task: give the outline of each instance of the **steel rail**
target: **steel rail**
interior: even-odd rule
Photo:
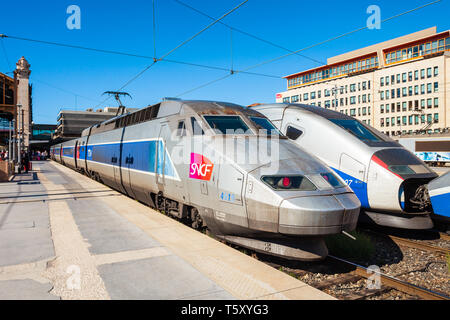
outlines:
[[[368,269],[362,266],[352,262],[331,255],[327,256],[333,259],[353,266],[357,269],[352,272],[367,279],[375,274],[380,276],[381,283],[385,285],[394,289],[410,295],[414,295],[426,300],[450,300],[450,297],[445,295],[407,282],[388,275],[384,274],[380,272],[372,271],[368,272]]]

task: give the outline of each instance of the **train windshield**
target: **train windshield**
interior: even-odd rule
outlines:
[[[366,127],[362,124],[356,120],[344,119],[330,119],[330,121],[343,128],[355,136],[359,139],[363,141],[384,141],[383,139],[371,131]]]
[[[240,116],[203,116],[212,129],[218,134],[252,134],[252,132],[242,119]]]
[[[271,135],[281,135],[281,133],[279,131],[268,119],[260,117],[250,117],[250,120],[256,125],[257,129],[261,132],[261,130],[265,130],[266,134]]]

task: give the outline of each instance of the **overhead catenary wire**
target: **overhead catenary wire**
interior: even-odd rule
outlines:
[[[72,95],[75,97],[75,101],[77,101],[77,97],[78,97],[98,103],[100,101],[84,96],[69,90],[61,88],[52,84],[45,82],[34,77],[33,76],[33,81],[40,83],[41,83],[47,86]],[[6,49],[3,42],[3,37],[0,37],[0,40],[6,61],[9,68],[9,66],[13,67],[13,66],[10,62]]]
[[[247,72],[250,70],[276,61],[292,55],[306,50],[329,42],[339,39],[358,32],[364,30],[368,28],[368,25],[342,34],[314,44],[278,57],[270,59],[243,69],[242,70],[234,74]],[[426,4],[409,10],[390,17],[385,19],[380,22],[382,23],[387,22],[402,16],[419,10],[429,6],[433,5],[442,1],[443,0],[437,0]],[[210,81],[202,85],[195,87],[198,89],[193,89],[186,91],[182,94],[176,95],[179,97],[187,93],[190,93],[201,88],[203,88],[209,85],[217,82],[228,77],[222,77],[217,79]],[[177,0],[173,1],[181,2]]]
[[[245,0],[223,15],[189,38],[169,51],[165,54],[159,59],[154,59],[153,63],[146,67],[136,75],[125,83],[125,84],[119,89],[115,91],[120,91],[140,77],[143,74],[153,66],[161,59],[165,58],[171,54],[176,50],[180,48],[194,39],[205,31],[212,27],[214,25],[219,21],[238,9],[239,8],[245,4],[249,0]],[[108,97],[100,104],[95,107],[97,107],[102,104],[106,102],[107,100],[111,98],[112,97]]]
[[[156,57],[125,52],[101,49],[89,47],[80,46],[48,41],[27,38],[19,37],[11,35],[0,34],[0,38],[10,38],[15,40],[19,40],[38,43],[57,46],[90,51],[106,54],[110,54],[119,55],[152,60],[156,60]],[[170,63],[187,65],[202,68],[214,70],[220,70],[229,72],[231,70],[228,68],[208,65],[190,62],[175,60],[164,58],[165,59],[159,58],[159,62],[166,62]],[[254,72],[250,72],[238,71],[243,73],[258,76],[277,78],[282,79],[282,76],[260,73]]]
[[[293,53],[295,52],[294,51],[285,47],[268,40],[255,35],[241,29],[236,28],[227,24],[222,21],[218,22],[231,30],[242,34],[262,42],[286,51]],[[210,19],[214,20],[215,18],[179,0],[172,0],[175,2]],[[319,64],[324,64],[323,62],[296,52],[295,54],[299,56],[310,60]]]

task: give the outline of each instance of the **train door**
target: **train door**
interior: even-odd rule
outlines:
[[[121,171],[122,185],[125,189],[128,195],[136,199],[136,197],[132,189],[131,174],[130,172],[133,168],[135,160],[133,149],[134,143],[122,143],[122,157],[121,167]]]
[[[112,150],[111,161],[113,167],[114,175],[114,179],[116,186],[120,192],[125,193],[126,193],[126,191],[123,186],[121,168],[124,164],[122,161],[123,139],[125,129],[121,129],[120,140],[119,144],[115,145],[114,146]],[[129,176],[129,171],[128,174]]]
[[[160,129],[159,138],[156,145],[156,165],[157,163],[156,172],[156,182],[159,190],[164,192],[165,178],[166,157],[165,146],[166,140],[167,142],[166,136],[169,132],[170,135],[169,129],[167,123],[162,124]]]
[[[78,165],[79,154],[80,156],[79,151],[79,141],[77,141],[75,142],[74,153],[74,161],[75,167],[77,170],[78,166],[77,163]]]
[[[247,227],[248,225],[248,219],[245,206],[243,204],[243,192],[244,174],[232,165],[228,163],[222,163],[220,167],[217,191],[218,191],[218,195],[219,205],[218,203],[219,213],[215,215],[220,219],[225,219],[228,221]]]
[[[171,153],[176,152],[175,149],[180,147],[179,141],[173,141],[171,138],[171,131],[168,123],[163,123],[160,129],[159,138],[156,144],[156,183],[159,191],[173,195],[174,200],[179,200],[183,202],[187,202],[187,192],[183,182],[178,175],[178,173],[170,155]]]
[[[339,167],[339,174],[358,197],[363,207],[368,207],[367,190],[367,185],[365,177],[366,171],[366,166],[362,163],[344,153],[341,155]]]

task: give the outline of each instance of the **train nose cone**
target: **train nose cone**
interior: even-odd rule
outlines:
[[[347,193],[346,194],[315,196],[317,197],[301,197],[284,200],[280,205],[279,216],[279,232],[285,234],[293,235],[312,236],[333,234],[340,233],[342,230],[349,231],[355,230],[360,210],[360,203],[355,194]]]

